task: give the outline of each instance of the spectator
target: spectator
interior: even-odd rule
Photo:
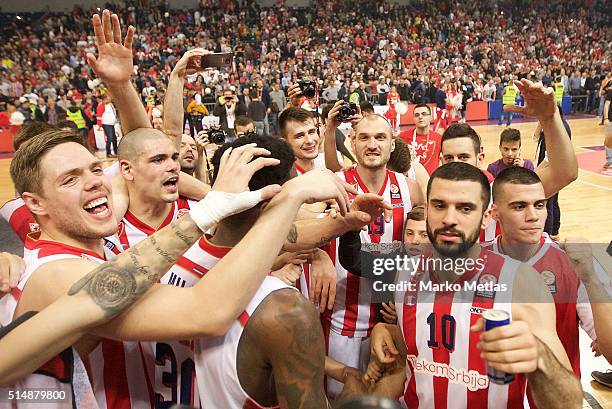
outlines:
[[[190,101],[187,107],[187,115],[189,116],[190,134],[193,139],[196,135],[203,130],[203,125],[202,121],[205,116],[209,115],[208,110],[202,101],[202,98],[200,94],[195,94],[193,98]]]
[[[104,132],[106,141],[105,147],[106,151],[106,156],[109,158],[113,158],[117,157],[117,139],[115,129],[115,125],[117,121],[117,115],[116,110],[111,101],[110,95],[107,93],[102,96],[102,100],[98,105],[96,109],[97,124],[98,130],[101,126]]]
[[[496,87],[495,87],[493,79],[490,79],[484,87],[484,100],[487,101],[494,101],[496,98]]]
[[[270,118],[271,132],[274,136],[280,134],[279,122],[278,121],[278,116],[280,112],[285,109],[286,102],[284,93],[277,84],[273,84],[271,93],[270,91],[270,96],[272,100]]]
[[[511,128],[508,128],[503,130],[500,136],[499,150],[502,158],[488,165],[487,170],[490,173],[495,177],[505,169],[511,166],[520,166],[533,171],[535,170],[535,166],[530,160],[521,158],[521,135],[519,130]]]
[[[252,120],[247,116],[240,116],[236,118],[234,125],[235,129],[236,137],[238,138],[244,136],[248,132],[256,132],[256,128]]]
[[[236,136],[234,129],[234,121],[237,116],[247,115],[247,109],[243,103],[239,102],[233,91],[228,88],[223,93],[214,109],[213,114],[214,115],[219,117],[220,126],[228,135],[231,142]]]
[[[75,124],[76,128],[77,127],[83,141],[84,145],[90,147],[89,142],[89,138],[88,131],[91,126],[89,118],[84,112],[80,104],[80,100],[73,100],[71,104],[66,113],[67,115],[67,119]]]
[[[248,115],[252,120],[255,126],[256,130],[259,135],[263,135],[265,132],[266,107],[259,95],[253,97],[247,109]]]

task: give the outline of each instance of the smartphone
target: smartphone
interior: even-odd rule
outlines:
[[[233,53],[214,53],[212,54],[206,54],[201,57],[201,68],[223,68],[232,67],[234,57]]]
[[[606,252],[607,250],[607,252],[611,257],[612,255],[612,241],[611,241],[608,246]]]

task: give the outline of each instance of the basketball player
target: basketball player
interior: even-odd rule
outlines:
[[[579,380],[572,374],[570,364],[556,333],[553,299],[536,271],[530,266],[481,248],[477,243],[479,231],[490,199],[489,182],[481,171],[464,163],[452,163],[440,167],[431,177],[428,192],[427,229],[434,251],[413,277],[414,271],[402,272],[398,282],[415,282],[415,286],[404,291],[396,291],[396,306],[399,325],[377,324],[372,335],[372,359],[387,364],[393,363],[399,355],[405,370],[393,372],[382,386],[389,396],[403,395],[401,400],[409,408],[423,407],[472,408],[501,407],[516,408],[522,406],[527,378],[538,407],[555,408],[581,408],[582,392]],[[508,325],[483,332],[482,311],[488,309],[505,310],[513,319]],[[519,374],[511,383],[502,385],[489,382],[486,365],[501,372]],[[463,283],[494,283],[500,287],[489,287],[489,291],[468,289]],[[456,266],[457,260],[472,261],[471,267],[459,275]],[[429,291],[422,284],[441,284],[443,291]],[[462,290],[446,287],[459,284]],[[503,283],[509,285],[504,292]]]
[[[108,203],[109,188],[96,159],[70,135],[48,135],[42,134],[28,142],[29,148],[18,151],[12,163],[12,176],[25,201],[40,223],[44,240],[31,240],[25,244],[34,251],[26,275],[20,283],[21,295],[12,302],[16,317],[28,310],[40,310],[65,293],[75,282],[104,261],[103,248],[110,250],[120,248],[109,241],[104,242],[102,238],[117,231],[112,216],[112,206]],[[255,290],[259,282],[253,286],[248,277],[254,281],[261,278],[246,276],[238,281],[226,275],[222,277],[208,278],[190,289],[180,289],[173,286],[157,286],[149,297],[130,310],[120,320],[92,330],[97,336],[124,339],[178,339],[208,333],[221,333],[246,305],[241,291],[237,293],[232,286],[236,285],[246,292]],[[105,340],[100,347],[95,339],[88,347],[76,346],[84,355],[96,347],[89,357],[98,403],[104,407],[112,407],[120,400],[137,406],[141,403],[151,405],[144,369],[138,350],[130,349],[128,345]],[[193,230],[197,228],[192,220],[194,211],[169,225],[174,242],[168,250],[161,240],[151,240],[158,258],[166,260],[162,263],[154,259],[135,259],[136,267],[162,264],[164,273],[198,237],[194,234],[187,235],[176,228],[186,224]],[[295,216],[293,203],[304,199],[309,187],[316,185],[315,199],[322,200],[326,196],[322,194],[334,179],[320,173],[287,185],[286,189],[295,190],[296,198],[285,198],[286,202],[281,206],[272,206],[269,210],[276,210],[279,219],[289,216],[291,221]],[[237,150],[233,158],[223,160],[231,166],[232,175],[223,173],[228,189],[242,182],[246,187],[245,173],[267,164],[276,164],[277,160],[261,158],[246,166],[253,155],[266,152],[248,146]],[[268,271],[278,251],[259,256],[252,243],[253,254],[243,253],[245,265],[233,271],[258,271],[262,267]],[[191,314],[193,310],[201,311],[217,297],[229,299],[224,303],[216,303],[215,314]],[[276,222],[264,217],[261,222],[267,225],[252,229],[249,233],[277,231]],[[341,210],[345,207],[345,197],[337,196]],[[268,246],[274,250],[275,240],[266,239]],[[37,167],[43,176],[39,181],[35,176]],[[96,369],[104,362],[105,368],[104,374]],[[172,326],[158,326],[157,322],[172,323]],[[132,381],[128,391],[125,387],[128,379]],[[177,320],[182,315],[190,320]],[[319,178],[315,184],[307,181]],[[290,223],[284,220],[288,232]],[[281,227],[279,235],[286,229]],[[231,292],[233,297],[224,296]]]
[[[404,141],[414,149],[419,162],[424,166],[428,174],[431,175],[435,169],[439,166],[441,145],[441,135],[435,131],[431,129],[432,114],[431,109],[427,104],[420,104],[415,106],[413,113],[413,119],[416,127],[409,131],[403,132],[399,135]]]
[[[198,385],[203,394],[202,408],[218,408],[239,409],[245,407],[304,407],[323,408],[327,407],[323,385],[325,361],[324,341],[318,314],[311,304],[295,290],[274,277],[268,277],[240,317],[224,336],[201,338],[196,341],[196,366]],[[204,267],[211,268],[236,244],[259,216],[260,209],[255,208],[221,221],[212,237],[200,239],[199,247],[208,254]],[[275,138],[258,136],[254,137],[247,136],[248,140],[239,139],[230,145],[235,148],[251,140],[271,151],[273,157],[281,158],[281,164],[273,169],[260,172],[253,177],[249,186],[253,189],[271,183],[281,184],[289,179],[293,158],[292,148]],[[212,158],[216,169],[223,151],[230,146],[225,145]],[[380,207],[373,211],[373,218],[384,209]]]
[[[393,206],[393,216],[391,221],[387,221],[380,217],[369,224],[368,231],[361,231],[361,241],[365,243],[384,243],[401,242],[405,217],[413,205],[424,203],[423,195],[417,183],[403,175],[388,170],[386,166],[394,146],[391,127],[385,118],[374,114],[363,118],[355,126],[351,142],[358,163],[356,167],[338,173],[346,182],[357,187],[360,193],[377,193]],[[339,240],[333,240],[327,248],[331,258],[335,262],[338,275],[338,284],[333,311],[326,311],[323,316],[323,322],[329,356],[349,366],[363,369],[367,365],[369,342],[369,334],[375,323],[376,305],[372,300],[371,286],[367,279],[359,277],[344,269],[337,258]],[[341,384],[329,379],[327,387],[328,396],[335,397],[341,392]],[[336,118],[337,112],[336,107],[330,111],[328,120],[337,122]]]
[[[601,353],[608,359],[612,359],[612,323],[609,318],[612,314],[612,304],[606,291],[610,290],[610,281],[603,269],[588,251],[575,259],[574,254],[578,252],[576,244],[565,244],[569,254],[564,254],[563,250],[553,243],[543,230],[547,216],[546,205],[542,184],[536,173],[520,167],[512,167],[501,172],[493,184],[493,195],[492,216],[500,222],[501,233],[490,246],[491,250],[503,254],[530,265],[541,274],[555,301],[557,332],[576,375],[580,377],[580,357],[578,333],[578,323],[582,326],[592,339],[597,341]]]

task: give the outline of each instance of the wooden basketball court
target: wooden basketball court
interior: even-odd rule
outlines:
[[[595,118],[571,119],[569,123],[572,130],[572,139],[579,162],[580,169],[578,179],[562,191],[559,198],[561,213],[561,225],[560,234],[562,238],[575,237],[583,237],[594,243],[609,243],[612,239],[612,214],[610,204],[612,200],[612,170],[604,173],[605,151],[601,148],[604,138],[604,127],[600,126]],[[590,374],[592,370],[604,371],[611,367],[603,358],[593,358],[590,351],[588,338],[581,330],[582,376],[584,390],[595,396],[602,408],[612,408],[612,391],[590,381]],[[485,164],[499,159],[499,135],[504,128],[493,125],[475,126],[481,136],[485,150]],[[536,146],[532,136],[536,126],[535,122],[513,123],[513,128],[519,129],[522,134],[522,157],[533,160]],[[9,174],[10,159],[0,159],[0,204],[14,197],[14,190]],[[612,258],[603,251],[604,247],[600,245],[595,255],[608,271],[612,271]]]

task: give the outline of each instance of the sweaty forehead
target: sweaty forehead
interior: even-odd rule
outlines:
[[[376,115],[368,115],[362,119],[358,122],[355,128],[355,134],[373,134],[384,133],[389,135],[393,134],[392,133],[391,127],[387,120],[383,118]]]
[[[65,172],[73,169],[88,168],[95,162],[99,161],[96,157],[89,152],[85,147],[77,143],[71,142],[56,146],[48,151],[41,159],[40,163],[41,175],[51,177],[55,177]]]
[[[315,120],[312,118],[305,121],[306,122],[292,121],[288,122],[287,126],[288,134],[289,136],[293,136],[302,133],[306,133],[312,130],[316,130],[316,125]]]
[[[505,204],[513,202],[525,202],[530,203],[546,199],[544,189],[542,183],[529,184],[503,183],[497,190],[500,194],[496,195],[494,202],[497,204]]]

